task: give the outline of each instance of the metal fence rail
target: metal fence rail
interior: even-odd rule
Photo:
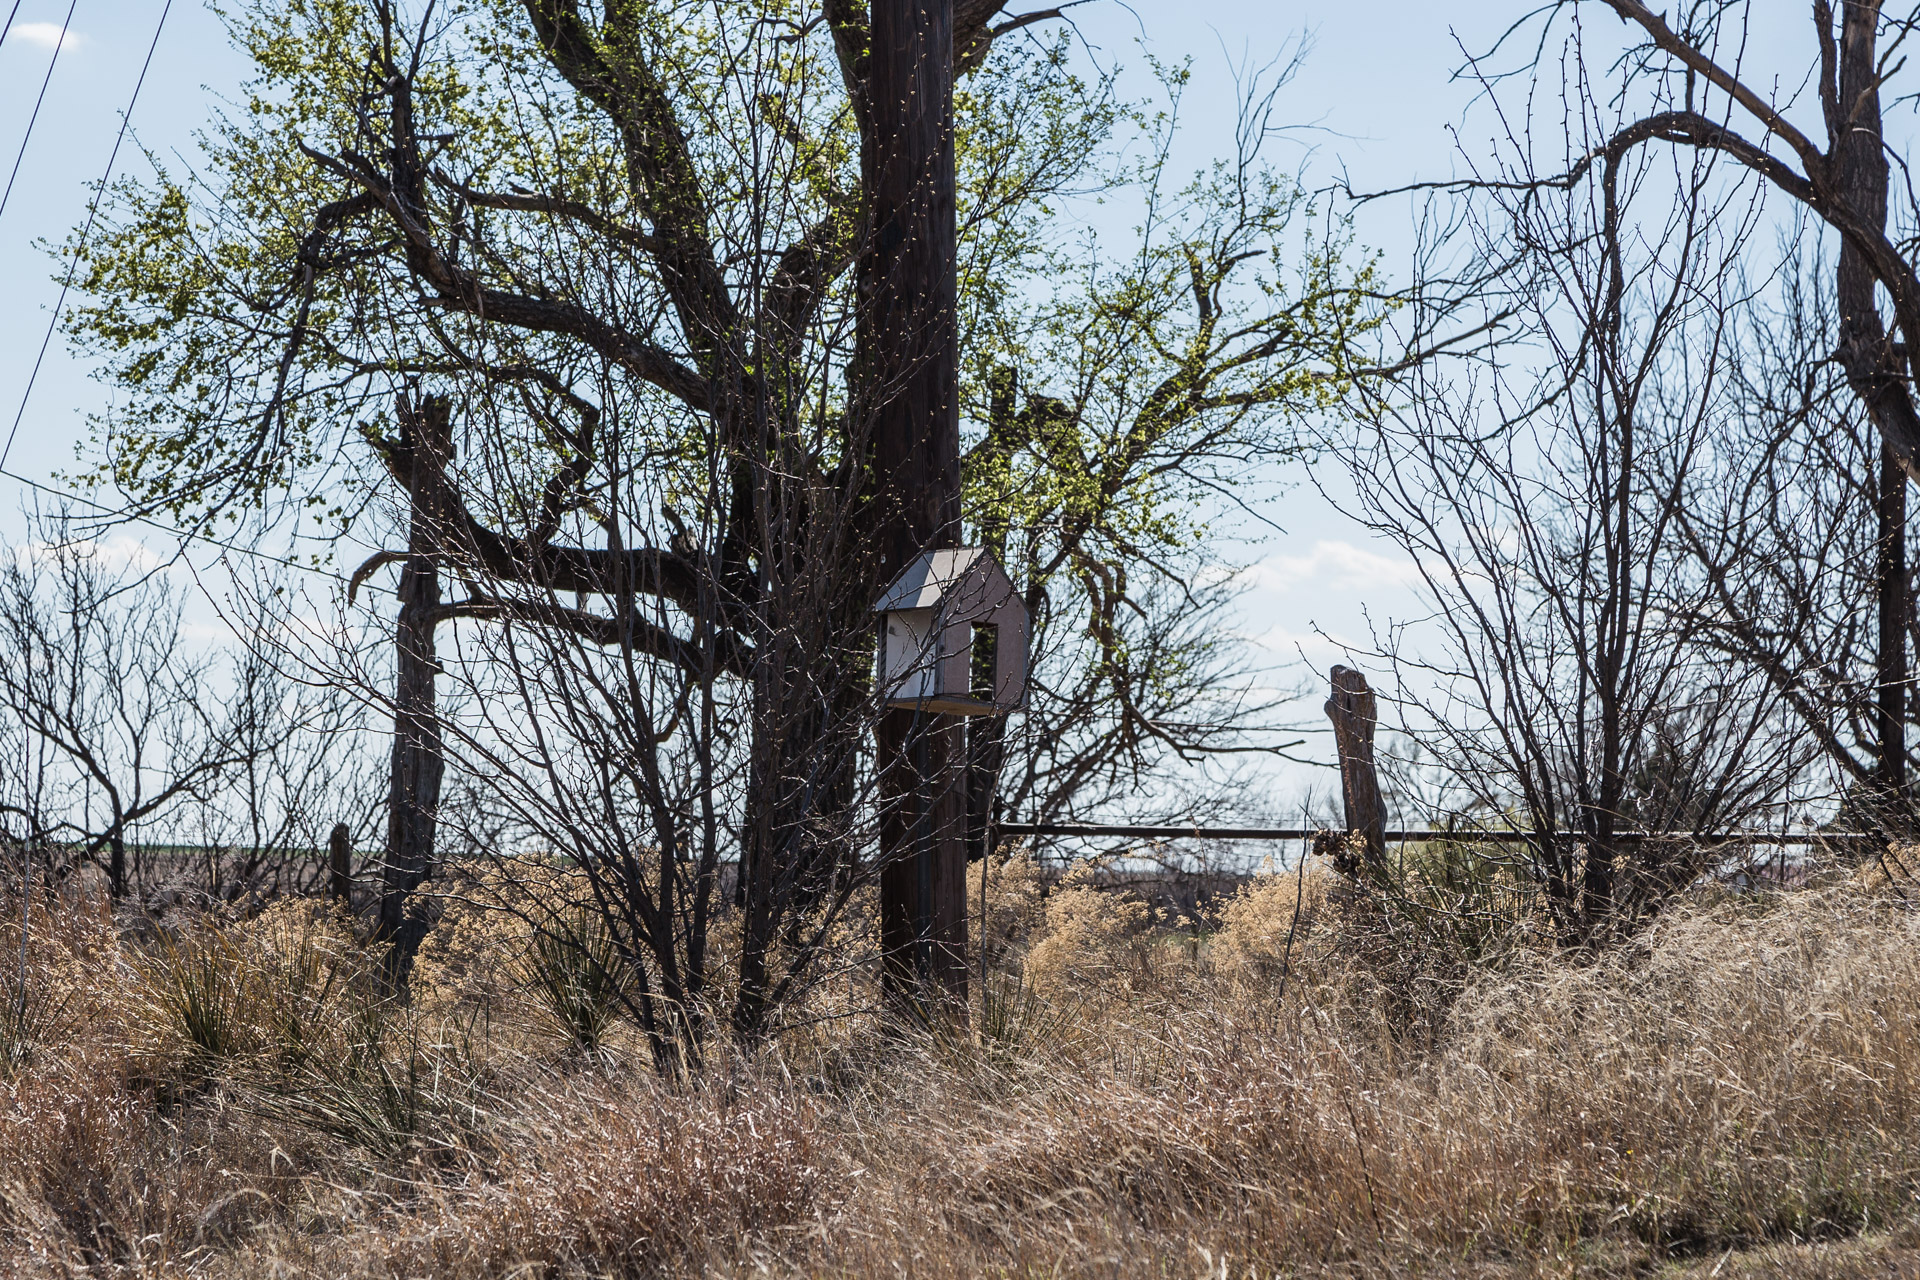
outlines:
[[[1282,841],[1310,839],[1326,833],[1324,828],[1246,828],[1186,826],[1119,825],[1084,823],[1004,823],[994,824],[996,832],[1010,836],[1047,836],[1104,838],[1248,840]],[[1836,844],[1887,845],[1888,837],[1872,832],[1783,832],[1655,833],[1631,831],[1614,833],[1614,841],[1675,840],[1701,845],[1747,844],[1777,846]],[[1534,831],[1425,830],[1385,830],[1384,837],[1390,843],[1415,843],[1448,840],[1484,843],[1526,843],[1543,837]],[[1579,839],[1579,832],[1548,833],[1552,838]]]

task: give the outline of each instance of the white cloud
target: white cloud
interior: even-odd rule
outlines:
[[[1299,630],[1276,624],[1246,638],[1254,646],[1288,660],[1303,659],[1317,668],[1325,665],[1327,660],[1342,659],[1351,652],[1352,646],[1338,636],[1324,635],[1315,630]]]
[[[51,51],[58,43],[63,52],[71,52],[85,42],[85,37],[70,29],[64,31],[59,24],[48,22],[28,22],[14,24],[7,32],[8,40],[19,40]]]
[[[160,568],[168,562],[141,541],[122,535],[103,540],[77,539],[64,544],[64,550],[78,558],[93,561],[110,572],[146,573]],[[43,541],[31,541],[17,548],[17,556],[24,568],[54,563],[63,551],[63,546]]]
[[[1408,587],[1419,582],[1418,571],[1411,560],[1387,556],[1341,540],[1319,540],[1306,555],[1271,555],[1245,571],[1244,581],[1255,589],[1285,593],[1307,584],[1319,589],[1359,590]]]

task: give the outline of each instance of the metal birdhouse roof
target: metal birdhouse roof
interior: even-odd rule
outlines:
[[[873,613],[933,607],[977,573],[988,573],[1008,583],[1006,594],[1011,594],[1011,584],[998,564],[984,547],[943,549],[924,552],[910,564],[872,606]]]

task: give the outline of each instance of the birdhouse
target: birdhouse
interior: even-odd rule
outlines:
[[[916,558],[875,603],[872,610],[882,615],[879,654],[879,681],[886,706],[958,715],[1000,715],[1024,705],[1030,616],[1023,601],[996,559],[982,547],[928,551]]]

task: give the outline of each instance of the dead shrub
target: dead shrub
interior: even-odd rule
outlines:
[[[970,910],[980,915],[970,937],[977,969],[979,950],[984,947],[988,966],[999,968],[1017,967],[1028,953],[1036,936],[1044,929],[1046,902],[1044,871],[1027,850],[1019,849],[1004,858],[987,858],[969,865],[967,900]],[[984,912],[981,907],[983,885],[986,893]]]
[[[1218,927],[1207,945],[1207,958],[1217,973],[1253,986],[1275,983],[1289,970],[1326,915],[1334,877],[1319,859],[1305,859],[1285,872],[1268,871],[1256,877],[1224,903]]]
[[[1045,930],[1026,956],[1025,970],[1029,980],[1044,995],[1055,997],[1077,990],[1082,996],[1107,987],[1113,979],[1141,965],[1146,935],[1154,919],[1152,907],[1125,893],[1096,887],[1091,864],[1077,864],[1045,900]]]

